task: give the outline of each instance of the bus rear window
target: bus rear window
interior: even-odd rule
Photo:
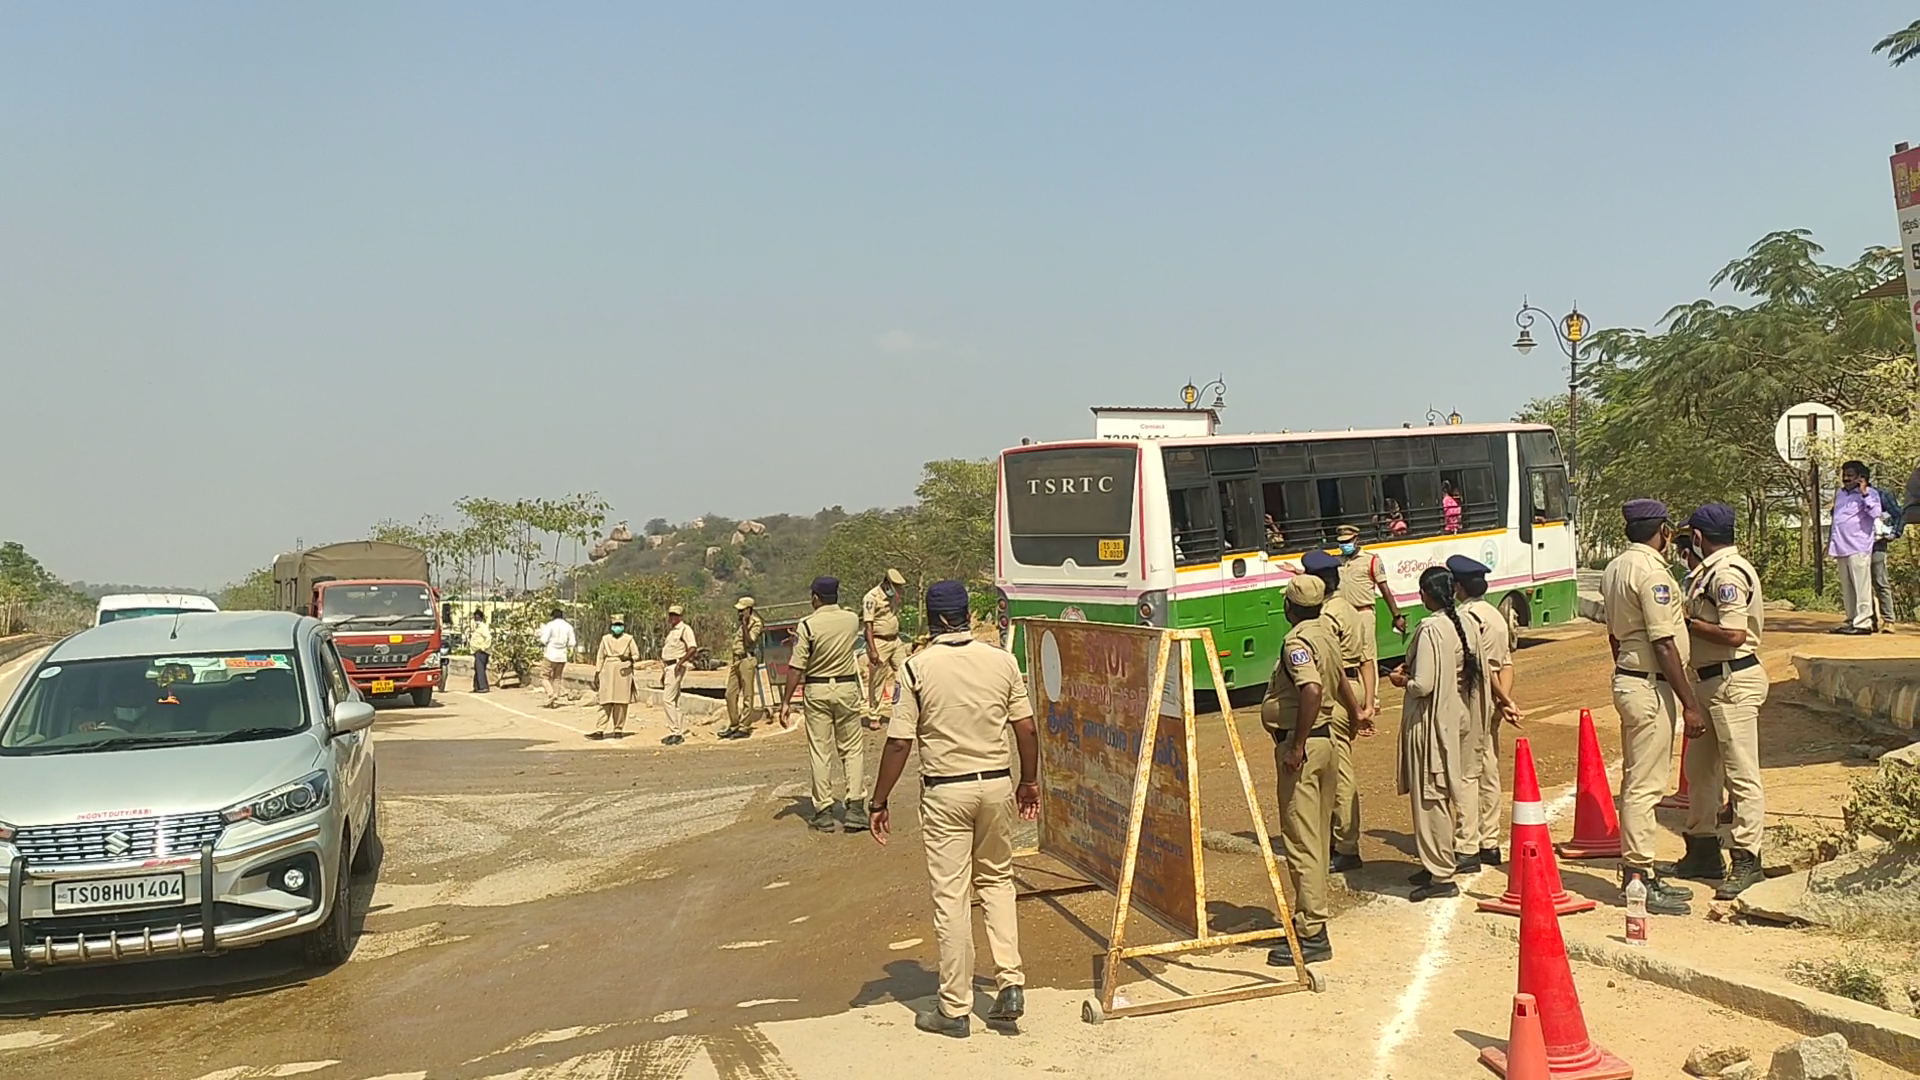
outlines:
[[[1010,547],[1015,561],[1028,566],[1062,566],[1070,560],[1078,566],[1111,566],[1125,563],[1132,554],[1130,537],[1134,518],[1138,449],[1132,446],[1025,450],[1003,456],[1004,486]]]

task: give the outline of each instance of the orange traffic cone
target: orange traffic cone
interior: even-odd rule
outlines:
[[[1537,1004],[1532,994],[1519,993],[1514,995],[1508,1043],[1505,1052],[1505,1070],[1503,1074],[1508,1080],[1552,1080]]]
[[[1634,1067],[1593,1042],[1588,1034],[1557,917],[1547,902],[1551,886],[1541,845],[1529,840],[1513,855],[1517,874],[1521,877],[1523,902],[1519,951],[1518,994],[1531,996],[1539,1005],[1539,1025],[1551,1080],[1631,1080]],[[1524,1078],[1526,1061],[1511,1054],[1513,1042],[1507,1048],[1489,1047],[1482,1050],[1480,1060],[1503,1078]]]
[[[1676,793],[1660,800],[1657,804],[1658,808],[1686,810],[1690,808],[1690,801],[1686,767],[1687,752],[1690,744],[1690,738],[1683,736],[1683,741],[1679,767],[1680,778]]]
[[[1615,858],[1622,854],[1620,827],[1605,763],[1602,757],[1590,709],[1581,709],[1574,828],[1574,838],[1556,848],[1561,858],[1575,859]]]
[[[1545,856],[1552,906],[1557,916],[1590,910],[1597,906],[1596,900],[1573,897],[1565,891],[1551,848],[1551,840],[1528,738],[1514,740],[1514,794],[1510,851],[1518,852],[1526,842],[1536,842]],[[1519,916],[1522,910],[1521,869],[1517,861],[1509,860],[1509,886],[1503,897],[1478,901],[1478,910]]]

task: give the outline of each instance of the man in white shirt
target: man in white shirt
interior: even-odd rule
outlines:
[[[665,746],[681,745],[684,741],[685,727],[679,701],[684,675],[694,656],[698,646],[691,626],[684,621],[684,609],[678,604],[668,607],[668,629],[662,645],[661,657],[663,664],[663,703],[669,725],[669,733],[662,741]]]
[[[563,609],[556,607],[550,611],[550,621],[539,628],[537,638],[542,647],[545,666],[542,675],[542,686],[547,696],[546,708],[559,708],[561,679],[567,663],[579,643],[574,627],[565,619]]]

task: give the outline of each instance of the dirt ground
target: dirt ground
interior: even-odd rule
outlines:
[[[1390,733],[1359,744],[1366,868],[1347,877],[1325,991],[1089,1026],[1079,1020],[1113,904],[1100,892],[1022,902],[1022,944],[1030,990],[1025,1034],[1011,1039],[980,1028],[964,1044],[914,1032],[911,1011],[933,993],[935,958],[923,866],[910,813],[896,815],[897,842],[881,850],[868,837],[808,832],[803,738],[763,726],[747,743],[721,743],[704,727],[682,748],[661,747],[658,710],[635,709],[633,738],[590,743],[588,709],[541,710],[535,694],[501,690],[484,697],[452,692],[431,709],[384,708],[376,730],[388,855],[379,880],[357,896],[365,927],[353,960],[333,972],[300,968],[287,949],[269,947],[206,959],[0,978],[0,1072],[9,1077],[192,1080],[311,1075],[319,1080],[561,1080],[876,1076],[911,1069],[931,1079],[1017,1073],[1089,1075],[1106,1065],[1159,1065],[1219,1077],[1478,1077],[1477,1047],[1503,1040],[1516,967],[1513,942],[1468,900],[1409,905],[1405,877],[1414,867],[1406,806],[1394,797]],[[1777,682],[1763,721],[1770,815],[1834,818],[1859,736],[1797,692],[1787,654],[1799,644],[1835,645],[1819,620],[1784,618],[1768,629],[1767,668]],[[1593,1037],[1652,1076],[1671,1075],[1700,1041],[1740,1041],[1765,1055],[1799,1034],[1592,966],[1574,964]],[[1593,708],[1606,752],[1617,754],[1604,634],[1579,624],[1530,639],[1519,657],[1519,692],[1547,800],[1564,812],[1575,763],[1578,709]],[[1830,955],[1833,940],[1796,931],[1714,926],[1703,915],[1657,922],[1655,949],[1720,949],[1721,934],[1744,934],[1743,960],[1771,973],[1799,955]],[[1137,1000],[1271,977],[1258,949],[1235,949],[1127,969],[1120,993]],[[1207,851],[1212,925],[1223,931],[1271,923],[1272,904],[1257,855]],[[1219,723],[1204,725],[1202,794],[1209,828],[1252,836]],[[1613,863],[1566,867],[1567,887],[1603,900],[1599,911],[1567,919],[1567,934],[1618,932]],[[1270,828],[1275,820],[1272,757],[1250,709],[1240,719]],[[1505,873],[1489,870],[1468,891],[1502,893]],[[1913,1075],[1862,1056],[1863,1077]],[[1678,817],[1667,817],[1669,857],[1679,854]],[[19,676],[18,664],[0,672],[0,692]]]

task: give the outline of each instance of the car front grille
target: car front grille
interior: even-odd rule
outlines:
[[[227,822],[218,812],[177,816],[43,826],[24,827],[17,831],[14,844],[29,865],[44,866],[148,859],[193,852],[218,842]]]

